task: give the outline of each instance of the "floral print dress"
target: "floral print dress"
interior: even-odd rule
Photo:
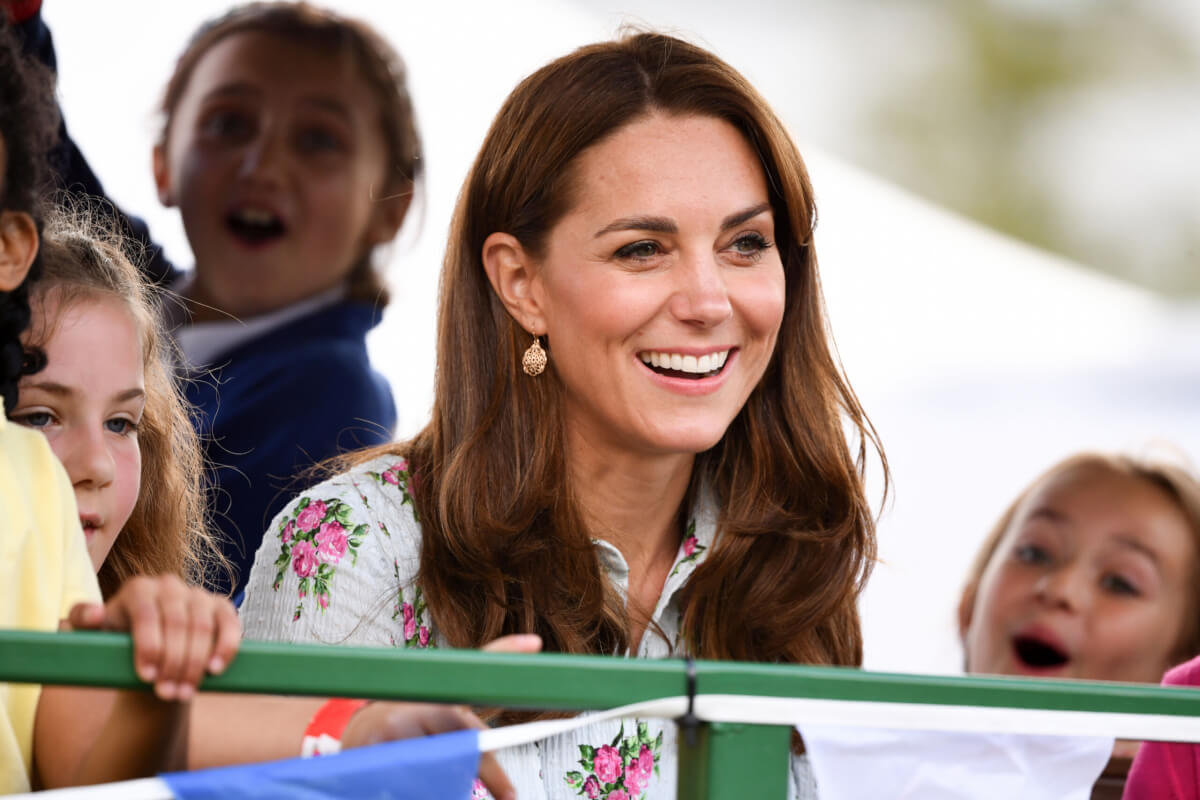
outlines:
[[[241,611],[246,638],[256,640],[421,648],[445,645],[416,582],[421,541],[419,518],[408,489],[410,477],[406,461],[386,455],[307,490],[291,502],[272,522],[254,561]],[[676,725],[668,719],[628,719],[601,722],[534,744],[506,749],[495,754],[523,800],[673,800],[676,796]],[[681,657],[679,592],[711,546],[716,527],[716,510],[710,499],[702,497],[692,510],[685,536],[652,618],[668,639],[646,632],[635,656],[643,658]],[[806,758],[792,756],[788,800],[810,800],[818,796]],[[628,567],[618,549],[599,539],[594,543],[603,569],[621,592],[627,587]],[[489,797],[478,782],[472,800]]]

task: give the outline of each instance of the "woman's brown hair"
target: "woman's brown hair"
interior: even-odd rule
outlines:
[[[507,231],[535,258],[579,191],[572,168],[581,153],[646,114],[703,115],[726,120],[741,132],[762,160],[786,277],[786,307],[774,354],[760,383],[716,447],[697,456],[689,497],[703,484],[714,491],[721,510],[716,544],[689,581],[682,630],[689,653],[704,658],[853,665],[861,662],[862,642],[856,600],[875,557],[874,521],[862,486],[868,442],[878,448],[876,437],[831,353],[812,240],[815,211],[806,168],[783,126],[744,78],[710,53],[670,36],[643,33],[577,50],[537,71],[514,89],[491,126],[457,203],[442,274],[435,397],[431,423],[412,441],[398,448],[412,463],[414,497],[423,532],[419,580],[440,630],[454,646],[474,647],[507,633],[540,633],[547,651],[612,654],[628,649],[629,613],[604,577],[583,515],[567,477],[562,393],[552,365],[536,380],[522,374],[521,357],[530,340],[494,293],[480,261],[485,237]],[[847,428],[857,435],[856,452],[847,445]]]
[[[1197,552],[1200,552],[1200,480],[1181,465],[1162,460],[1145,459],[1123,454],[1085,452],[1073,455],[1054,465],[1025,488],[1009,505],[988,534],[971,567],[958,605],[958,620],[960,637],[964,636],[972,618],[982,577],[1026,499],[1038,488],[1050,481],[1069,472],[1084,469],[1104,470],[1147,483],[1163,491],[1178,508],[1187,521]],[[1189,606],[1191,610],[1181,638],[1173,652],[1174,663],[1179,663],[1200,654],[1200,563],[1193,564],[1191,585],[1194,593]]]
[[[144,357],[145,406],[137,432],[141,457],[140,491],[132,512],[98,574],[102,594],[110,597],[125,580],[136,575],[177,574],[199,585],[210,568],[228,569],[208,530],[203,480],[202,455],[186,404],[176,380],[171,339],[162,328],[159,296],[145,281],[124,249],[132,243],[99,226],[100,214],[79,210],[50,216],[41,243],[43,272],[31,299],[34,319],[24,343],[28,351],[36,352],[49,340],[58,321],[46,312],[52,300],[60,317],[64,308],[102,296],[116,298],[127,307],[140,333]]]
[[[164,92],[161,109],[164,119],[158,142],[161,147],[167,143],[174,114],[199,61],[218,43],[233,35],[250,32],[269,34],[321,51],[338,54],[348,59],[376,99],[387,157],[387,170],[382,179],[378,202],[386,202],[410,195],[414,192],[422,170],[421,146],[403,60],[384,38],[367,24],[303,2],[256,2],[239,6],[203,24],[192,36],[178,60]],[[348,279],[348,297],[383,307],[387,303],[388,293],[382,277],[372,266],[370,252],[351,268]]]

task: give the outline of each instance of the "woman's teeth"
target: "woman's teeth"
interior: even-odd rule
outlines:
[[[648,351],[639,354],[642,362],[658,371],[683,372],[689,376],[705,376],[719,372],[725,364],[729,354],[729,349],[699,356],[666,352]]]

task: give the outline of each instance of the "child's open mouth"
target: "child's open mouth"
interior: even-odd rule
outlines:
[[[227,224],[231,232],[238,238],[249,244],[258,245],[277,239],[286,233],[286,229],[282,221],[270,211],[254,208],[243,208],[230,213],[227,218]]]
[[[646,351],[639,353],[639,357],[652,371],[667,377],[697,380],[721,374],[731,350],[723,350],[698,356],[656,351]]]
[[[1065,665],[1070,659],[1069,655],[1057,646],[1038,637],[1027,635],[1022,635],[1014,638],[1013,642],[1014,652],[1021,663],[1030,668],[1037,669],[1049,669]]]

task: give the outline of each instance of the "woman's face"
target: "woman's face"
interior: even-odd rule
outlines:
[[[968,668],[971,672],[1157,683],[1171,662],[1191,614],[1197,551],[1187,519],[1166,492],[1153,484],[1100,465],[1087,464],[1068,469],[1041,482],[1022,503],[981,578],[974,608],[963,632]]]
[[[108,295],[92,295],[62,306],[51,292],[39,310],[49,322],[50,337],[42,346],[48,361],[44,369],[20,381],[18,406],[10,415],[14,421],[43,432],[71,480],[93,567],[98,571],[135,507],[140,486],[141,458],[137,432],[145,402],[142,342],[134,319],[122,300]],[[43,321],[36,319],[33,330],[43,327]]]
[[[550,231],[532,289],[542,308],[553,367],[564,384],[567,430],[598,446],[642,454],[697,453],[716,445],[763,375],[772,354],[785,306],[784,270],[775,240],[775,226],[763,168],[745,138],[729,123],[710,117],[654,114],[631,123],[581,155],[573,166],[575,206]]]

